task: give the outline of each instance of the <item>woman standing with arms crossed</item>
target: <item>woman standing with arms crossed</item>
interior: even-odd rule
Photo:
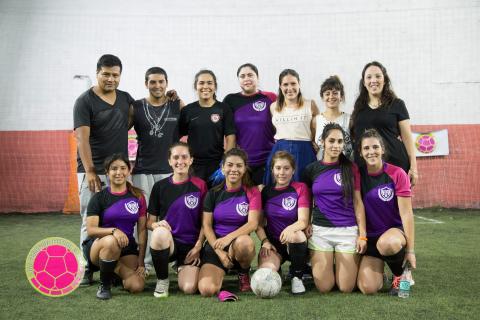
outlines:
[[[313,144],[315,133],[313,126],[313,121],[318,112],[318,108],[313,100],[304,99],[300,90],[300,79],[298,74],[295,70],[289,69],[284,69],[279,76],[279,81],[278,100],[270,105],[270,109],[272,116],[272,121],[276,131],[275,137],[276,142],[269,156],[267,163],[267,168],[271,167],[271,160],[275,152],[282,150],[288,152],[294,156],[297,168],[292,181],[300,181],[301,174],[304,168],[310,163],[316,160]],[[269,185],[273,183],[270,171],[267,169],[264,180],[264,184]]]
[[[201,179],[189,176],[189,170],[193,160],[187,144],[182,142],[176,142],[168,150],[168,162],[173,170],[173,175],[154,184],[150,198],[148,209],[149,216],[147,223],[148,229],[152,230],[151,250],[153,265],[156,271],[157,281],[154,296],[160,298],[168,297],[169,282],[168,273],[168,265],[170,261],[177,261],[178,281],[178,288],[186,294],[194,294],[197,290],[198,277],[200,262],[200,252],[205,238],[201,229],[202,208],[203,198],[207,191],[206,183]]]
[[[320,141],[323,147],[324,151],[322,160],[311,164],[304,170],[304,179],[311,188],[314,200],[313,217],[313,232],[309,242],[311,253],[312,272],[315,284],[318,290],[323,293],[330,292],[336,283],[341,292],[350,292],[355,288],[356,282],[359,258],[356,253],[363,253],[366,248],[366,240],[365,213],[360,191],[360,178],[358,169],[343,153],[345,141],[345,134],[341,126],[335,123],[329,123],[323,129]]]
[[[371,128],[376,129],[385,142],[385,146],[389,153],[387,161],[392,164],[401,167],[408,175],[412,186],[416,185],[418,178],[418,173],[413,140],[410,125],[409,114],[404,102],[396,96],[391,87],[391,82],[386,69],[381,63],[374,61],[365,65],[359,85],[359,95],[355,102],[350,125],[350,130],[354,141],[355,159],[358,165],[360,163],[359,146],[359,138],[366,130]]]
[[[366,213],[367,236],[368,238],[367,249],[360,264],[358,279],[358,287],[365,294],[374,294],[383,287],[383,279],[384,261],[388,265],[394,276],[390,292],[393,296],[398,294],[399,284],[405,263],[408,262],[412,268],[416,268],[416,259],[414,249],[414,225],[410,183],[407,175],[401,168],[383,161],[383,157],[387,151],[382,138],[376,130],[370,128],[359,138],[360,154],[367,167],[361,167],[361,190]]]
[[[202,266],[200,271],[198,288],[202,296],[212,296],[220,291],[225,274],[230,269],[234,268],[239,270],[239,281],[240,291],[245,292],[250,290],[250,283],[249,272],[251,262],[255,256],[255,244],[249,234],[257,229],[261,207],[261,195],[257,188],[253,186],[247,171],[247,157],[245,152],[237,148],[233,148],[224,154],[222,166],[222,171],[225,177],[224,183],[220,184],[209,190],[204,202],[203,227],[207,241],[202,252]]]
[[[226,96],[223,102],[232,108],[236,130],[236,137],[237,145],[247,152],[252,181],[256,185],[261,185],[265,172],[265,167],[268,156],[274,144],[274,131],[270,111],[270,106],[276,99],[276,95],[271,92],[262,91],[258,90],[258,68],[249,62],[240,66],[237,71],[237,75],[241,89],[240,93],[233,93]]]
[[[259,225],[256,232],[258,237],[261,241],[261,247],[258,258],[259,268],[269,268],[275,271],[279,271],[282,263],[288,260],[291,261],[291,269],[292,273],[291,286],[291,294],[301,294],[305,292],[305,288],[302,279],[307,260],[307,238],[303,231],[308,225],[311,201],[310,192],[304,183],[291,181],[295,170],[295,162],[292,156],[286,151],[277,151],[273,157],[271,170],[275,181],[275,186],[266,186],[262,191],[263,217],[264,222]]]
[[[218,169],[223,153],[229,150],[235,146],[235,128],[232,113],[230,107],[223,103],[216,100],[216,96],[217,82],[215,74],[209,70],[200,70],[195,76],[194,87],[197,92],[199,100],[189,104],[180,111],[179,128],[180,136],[188,135],[188,143],[192,150],[194,175],[205,181]],[[224,138],[226,142],[225,150],[224,149]]]

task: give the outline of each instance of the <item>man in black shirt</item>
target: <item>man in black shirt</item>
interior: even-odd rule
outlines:
[[[162,68],[158,67],[152,67],[147,70],[145,76],[145,85],[149,92],[148,97],[135,101],[133,105],[134,115],[134,128],[137,135],[138,147],[132,179],[134,185],[143,190],[148,204],[152,188],[155,183],[171,175],[172,169],[168,162],[168,150],[173,143],[179,141],[178,122],[180,114],[180,110],[184,105],[183,101],[179,99],[175,93],[170,90],[167,94],[168,78],[166,71]],[[150,251],[150,246],[148,241],[145,259],[145,266],[148,274],[153,268]],[[151,231],[149,231],[149,241]]]
[[[129,120],[132,116],[133,109],[132,104],[134,100],[127,92],[117,90],[120,80],[122,69],[122,64],[119,58],[113,55],[107,54],[100,57],[97,63],[97,68],[96,72],[97,84],[82,94],[76,101],[74,107],[74,131],[78,146],[77,169],[80,203],[80,213],[82,217],[82,224],[80,234],[81,245],[87,237],[86,228],[86,213],[89,200],[95,192],[99,192],[106,183],[106,178],[103,165],[105,158],[115,153],[123,153],[128,156],[128,138]],[[87,267],[83,284],[91,284],[92,274]]]

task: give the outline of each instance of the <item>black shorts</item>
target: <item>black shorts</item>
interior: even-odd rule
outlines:
[[[94,242],[97,238],[87,238],[82,244],[82,248],[84,256],[87,260],[89,268],[92,272],[99,271],[99,267],[92,262],[90,256],[90,254],[91,248]],[[138,246],[134,238],[130,238],[132,239],[129,239],[129,243],[126,247],[122,248],[120,257],[126,256],[129,255],[134,255],[138,256],[139,254]]]
[[[377,237],[368,237],[367,246],[366,252],[362,255],[369,256],[370,256],[378,258],[382,260],[384,260],[384,258],[380,253],[377,248],[377,243],[379,239],[381,236]],[[404,232],[402,227],[398,227],[403,234]]]
[[[227,273],[229,269],[225,268],[221,262],[218,256],[214,250],[207,241],[202,249],[201,258],[202,262],[202,265],[207,264],[212,264],[222,269]],[[237,270],[241,268],[237,260],[232,260],[234,266],[230,269],[235,270]],[[230,249],[231,244],[226,247],[223,250],[228,253],[229,247]]]
[[[184,261],[188,253],[194,246],[194,244],[184,244],[180,242],[179,242],[174,239],[174,249],[173,253],[169,258],[169,262],[177,261],[177,268],[178,266],[187,265],[191,265],[193,262],[186,264]]]
[[[258,185],[263,184],[263,179],[265,172],[265,163],[264,165],[256,166],[251,166],[250,169],[251,170],[250,173],[252,181],[253,181],[254,185]]]
[[[269,242],[274,246],[277,252],[281,257],[281,264],[282,264],[286,261],[290,261],[290,257],[288,251],[288,247],[286,244],[282,244],[280,241],[269,238]]]

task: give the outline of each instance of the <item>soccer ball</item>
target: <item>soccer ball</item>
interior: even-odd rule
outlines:
[[[430,133],[424,133],[426,134],[421,134],[416,138],[415,145],[418,151],[425,154],[432,153],[435,149],[436,145],[436,141],[434,136]]]
[[[62,296],[71,292],[77,288],[83,275],[84,267],[82,263],[78,261],[78,253],[76,254],[63,245],[59,244],[51,244],[42,247],[34,256],[27,260],[27,265],[30,265],[27,272],[30,282],[37,290],[43,294],[50,296]]]
[[[280,291],[282,286],[282,282],[281,277],[278,273],[269,268],[259,268],[253,275],[251,279],[251,287],[253,292],[258,296],[262,298],[271,298],[277,295]]]

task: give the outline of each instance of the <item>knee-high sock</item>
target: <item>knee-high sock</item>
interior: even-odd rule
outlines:
[[[307,246],[307,242],[300,243],[289,243],[288,246],[292,272],[294,277],[302,278],[305,269],[307,257],[307,253],[308,249]]]
[[[114,274],[114,270],[117,264],[117,260],[108,260],[100,259],[99,263],[100,273],[100,281],[104,287],[110,288]]]
[[[400,251],[395,254],[388,256],[382,256],[384,261],[385,261],[395,276],[400,276],[403,272],[403,263],[405,255],[405,249],[403,246]]]
[[[167,279],[168,277],[168,270],[169,258],[170,248],[158,250],[156,250],[150,247],[151,257],[152,255],[152,261],[156,272],[157,278],[157,279],[162,280]]]

